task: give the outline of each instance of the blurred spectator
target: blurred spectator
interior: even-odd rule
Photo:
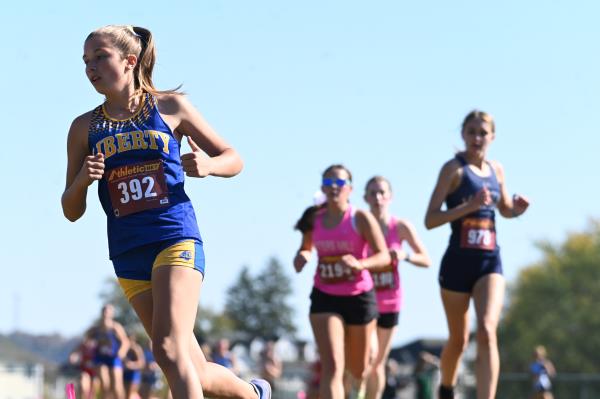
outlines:
[[[152,399],[157,397],[153,395],[158,386],[157,385],[159,381],[160,369],[154,358],[152,351],[151,343],[150,339],[147,339],[147,344],[143,347],[144,365],[141,371],[141,379],[139,391],[141,399]]]
[[[231,370],[234,374],[239,375],[239,370],[235,356],[230,350],[230,343],[228,339],[223,338],[218,340],[211,355],[212,359],[212,362],[219,364]]]
[[[78,393],[77,397],[84,399],[91,399],[95,398],[98,387],[98,380],[95,376],[95,368],[94,359],[96,352],[97,343],[92,337],[89,329],[84,335],[82,342],[74,349],[69,356],[69,363],[78,367],[79,372],[78,389]]]
[[[423,351],[419,353],[419,358],[415,367],[414,375],[416,386],[416,399],[434,399],[434,393],[435,379],[439,369],[439,358],[428,352]]]
[[[143,349],[137,342],[135,334],[131,333],[129,336],[130,347],[123,361],[124,370],[123,377],[127,399],[138,399],[139,397],[138,393],[141,382],[141,372],[145,364]]]
[[[276,386],[275,382],[282,375],[283,367],[281,360],[277,356],[275,352],[275,342],[270,340],[266,342],[265,346],[260,355],[261,369],[261,378],[262,378],[269,382],[274,392]]]
[[[97,347],[94,360],[96,375],[100,381],[100,386],[104,396],[108,398],[121,399],[125,398],[125,391],[123,381],[123,375],[122,360],[125,356],[129,348],[129,341],[122,325],[114,320],[114,308],[111,304],[107,304],[102,307],[101,316],[97,323],[90,328],[89,332],[91,336],[97,343]]]
[[[382,399],[396,399],[398,389],[402,387],[402,382],[399,373],[399,365],[395,359],[389,358],[386,364],[386,379],[384,389],[382,395]]]
[[[310,371],[308,375],[307,387],[306,392],[306,399],[319,399],[320,378],[321,368],[321,364],[320,359],[317,358],[310,366]]]
[[[533,378],[533,390],[532,399],[553,399],[551,377],[554,377],[556,373],[553,363],[548,359],[545,347],[540,345],[535,348],[534,353],[534,361],[530,366],[530,372]]]

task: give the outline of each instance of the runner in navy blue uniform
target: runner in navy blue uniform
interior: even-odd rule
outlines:
[[[453,398],[453,387],[456,383],[458,365],[469,338],[468,309],[472,297],[477,318],[477,354],[476,370],[478,399],[494,399],[499,371],[499,361],[496,331],[503,300],[505,285],[495,227],[495,209],[504,217],[516,217],[525,212],[529,204],[527,199],[519,195],[509,196],[506,187],[503,169],[499,162],[486,160],[487,149],[495,137],[495,125],[492,117],[483,111],[473,111],[465,117],[462,127],[462,136],[466,148],[443,166],[426,214],[425,223],[428,230],[450,222],[452,232],[448,248],[443,258],[439,275],[439,282],[449,330],[449,338],[441,357],[442,379],[440,389],[440,399]],[[446,209],[441,209],[445,200]]]
[[[545,346],[540,345],[535,347],[534,356],[534,361],[530,366],[530,372],[533,379],[533,393],[530,399],[554,399],[551,380],[556,374],[555,368],[552,362],[547,357]]]
[[[95,372],[99,379],[101,389],[104,397],[109,398],[118,399],[125,398],[125,393],[123,377],[123,367],[122,360],[125,356],[129,348],[129,341],[122,325],[113,319],[114,312],[114,308],[111,304],[107,304],[102,307],[100,320],[87,331],[96,342],[96,349],[93,360],[95,367]]]

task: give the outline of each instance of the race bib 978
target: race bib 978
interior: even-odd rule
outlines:
[[[463,220],[461,228],[461,240],[460,242],[461,248],[488,250],[492,250],[496,249],[496,235],[493,221],[489,219],[467,218]]]

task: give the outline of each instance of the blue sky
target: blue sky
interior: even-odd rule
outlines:
[[[462,147],[459,130],[462,117],[473,108],[485,109],[496,117],[497,135],[488,155],[504,164],[509,191],[528,195],[533,203],[524,218],[497,222],[506,278],[512,282],[522,268],[540,258],[534,242],[544,239],[560,242],[567,232],[583,229],[590,217],[600,217],[597,158],[600,141],[598,117],[600,105],[599,3],[593,1],[417,2],[383,1],[262,1],[146,2],[142,3],[108,1],[92,5],[82,2],[10,2],[0,16],[2,96],[0,102],[7,140],[0,148],[1,208],[5,210],[0,237],[0,333],[19,329],[37,333],[79,334],[98,314],[103,281],[113,273],[107,254],[104,217],[93,186],[89,192],[87,213],[75,225],[63,218],[60,206],[66,163],[66,134],[72,119],[103,101],[87,81],[81,59],[83,40],[91,30],[110,23],[143,25],[154,32],[158,54],[154,83],[161,89],[182,84],[189,97],[220,134],[240,151],[247,167],[235,179],[188,179],[186,186],[196,208],[207,256],[207,275],[200,302],[217,310],[224,305],[224,294],[244,264],[258,271],[272,255],[282,260],[295,286],[291,299],[301,337],[311,338],[307,317],[314,264],[297,276],[290,263],[301,237],[291,228],[319,185],[321,171],[331,163],[344,162],[354,174],[355,187],[352,202],[363,208],[362,189],[369,176],[380,173],[391,180],[395,193],[392,213],[413,220],[435,264],[428,271],[402,265],[405,304],[395,344],[421,337],[446,337],[446,328],[436,277],[449,232],[448,225],[428,232],[423,227],[424,211],[441,165]]]

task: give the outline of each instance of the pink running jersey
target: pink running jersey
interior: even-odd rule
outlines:
[[[314,286],[321,291],[330,295],[343,296],[355,296],[373,289],[373,280],[368,270],[354,271],[338,262],[341,256],[348,254],[354,255],[356,259],[362,259],[366,257],[368,246],[366,240],[358,233],[354,224],[354,210],[349,206],[339,224],[333,228],[324,228],[323,219],[326,209],[322,209],[316,213],[312,239],[318,255],[318,264],[314,279]]]
[[[371,272],[374,282],[378,306],[379,313],[394,313],[400,311],[402,303],[402,297],[401,284],[399,272],[399,262],[395,261],[384,269],[376,272]],[[401,250],[403,241],[399,240],[397,226],[398,222],[396,218],[392,216],[388,224],[387,232],[385,238],[388,249],[394,249]]]

